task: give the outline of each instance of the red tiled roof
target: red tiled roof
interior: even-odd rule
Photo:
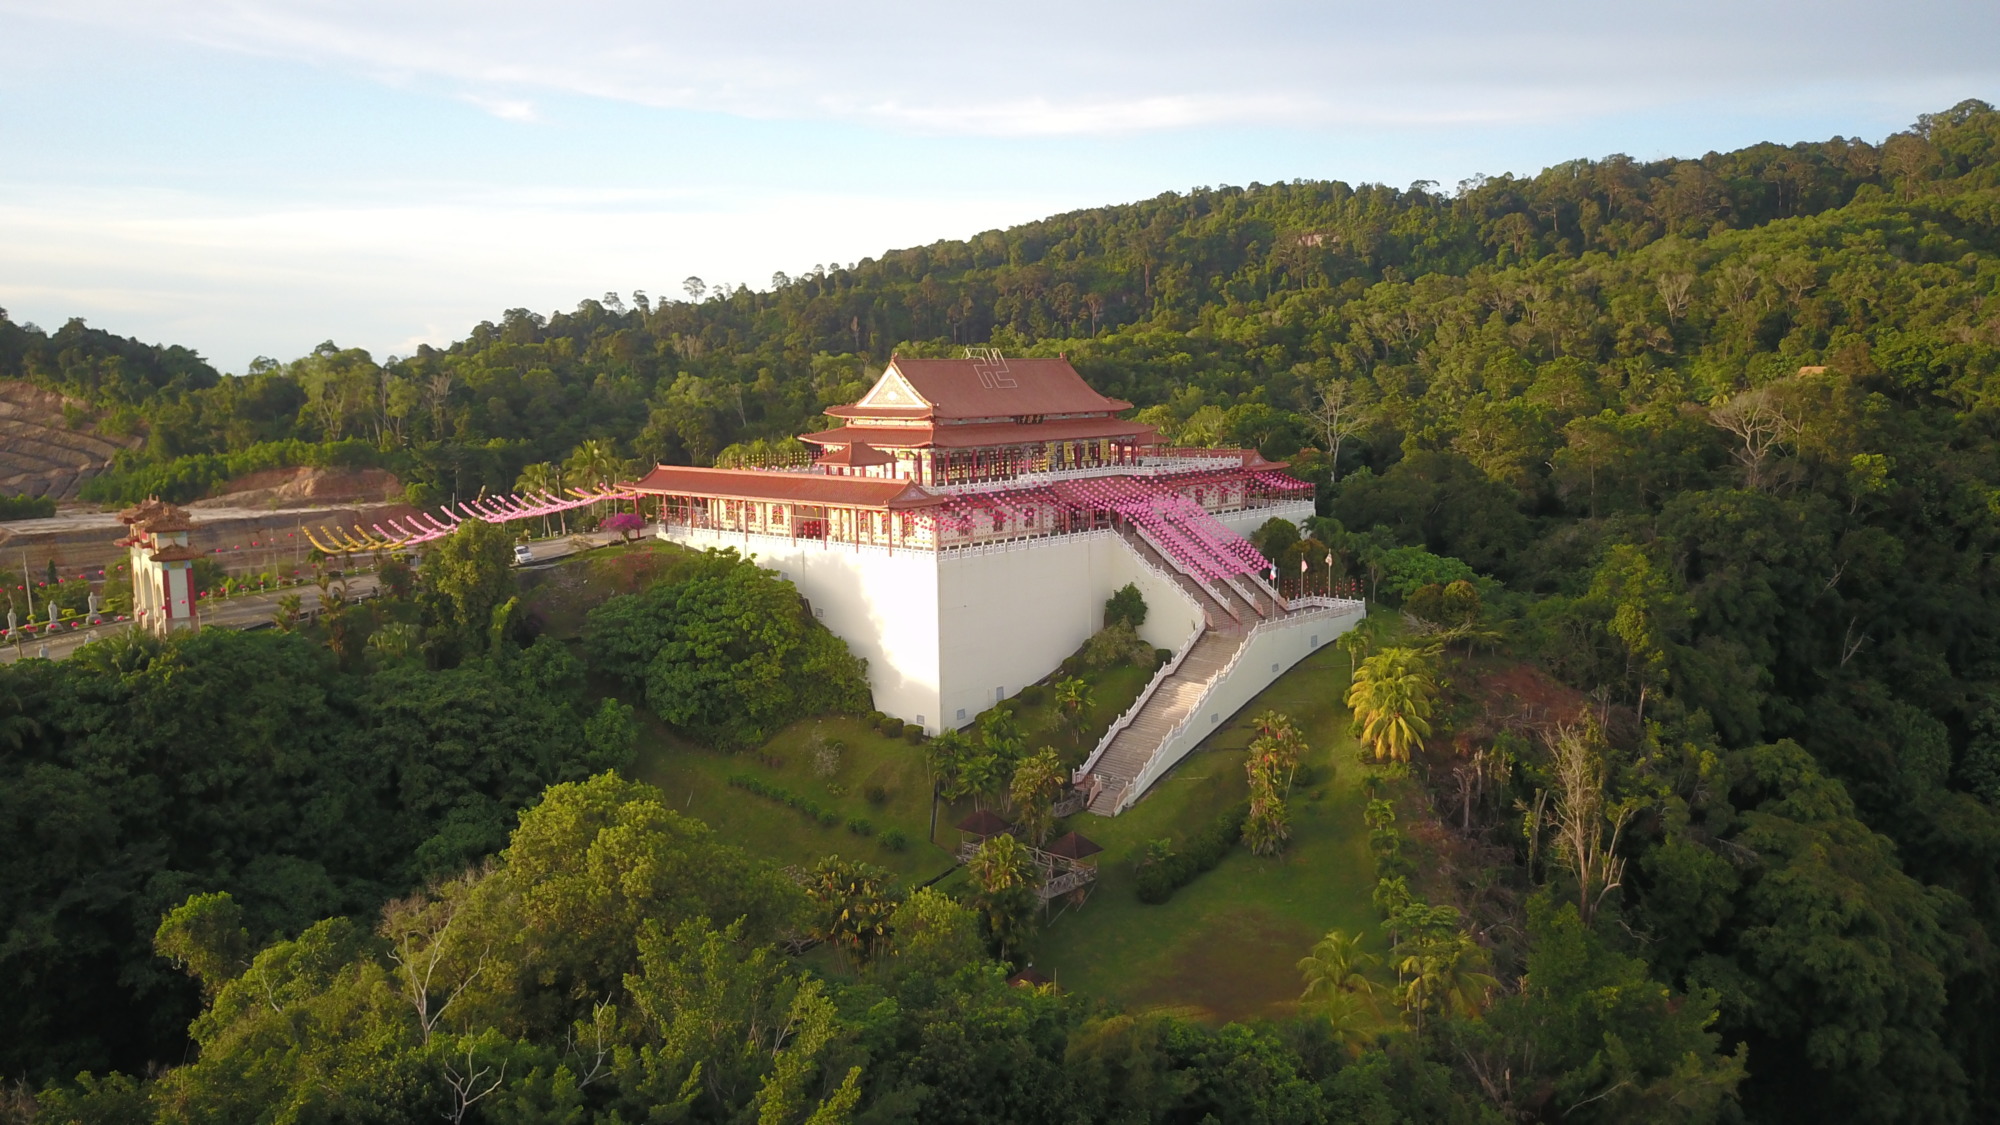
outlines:
[[[985,423],[916,427],[875,427],[852,425],[800,436],[801,441],[828,446],[861,442],[875,447],[905,449],[930,448],[974,448],[1111,437],[1135,437],[1143,444],[1150,444],[1157,434],[1156,427],[1115,418],[1079,418],[1029,424],[1007,423]]]
[[[186,512],[176,505],[153,497],[121,512],[118,519],[143,531],[190,531],[199,526]]]
[[[882,379],[892,384],[898,375],[923,403],[853,404],[836,416],[957,419],[1033,415],[1113,413],[1130,408],[1131,404],[1098,394],[1064,358],[928,359],[895,357]],[[883,386],[880,382],[865,400]]]
[[[895,510],[925,507],[943,503],[945,499],[904,480],[738,469],[719,469],[661,465],[629,487],[644,493]]]
[[[865,467],[892,463],[895,458],[862,441],[830,450],[817,459],[816,464],[856,467]]]

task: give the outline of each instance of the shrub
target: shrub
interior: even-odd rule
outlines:
[[[1141,864],[1136,875],[1137,894],[1142,903],[1163,904],[1179,889],[1219,864],[1241,837],[1243,825],[1248,815],[1247,802],[1224,813],[1189,839],[1185,851],[1161,856],[1149,849],[1148,861]]]
[[[905,725],[903,721],[892,716],[884,715],[877,728],[880,733],[888,737],[897,737],[901,735]]]
[[[879,838],[881,845],[888,850],[895,852],[901,852],[907,849],[909,841],[905,833],[899,828],[891,827],[883,832]]]
[[[766,733],[802,717],[830,712],[857,713],[869,703],[864,662],[803,610],[795,588],[730,552],[710,552],[689,561],[684,578],[654,584],[637,593],[614,596],[588,612],[584,633],[591,670],[642,690],[651,709],[676,730],[723,747],[748,747],[764,743]],[[460,606],[461,627],[485,629],[487,613],[474,614]],[[425,563],[426,584],[436,583],[435,563]],[[503,567],[499,577],[510,591],[513,585]]]
[[[872,784],[865,787],[864,794],[865,800],[871,805],[879,808],[885,806],[891,797],[887,788],[879,784]]]
[[[54,517],[56,509],[56,501],[49,497],[30,497],[23,494],[9,497],[0,497],[0,520],[22,520]]]
[[[1134,583],[1128,583],[1112,595],[1105,604],[1104,623],[1106,628],[1122,623],[1135,628],[1145,622],[1148,609],[1141,593]]]
[[[1130,623],[1120,621],[1099,631],[1087,641],[1076,658],[1088,669],[1104,669],[1128,663],[1138,664],[1146,660],[1156,651],[1140,638]]]
[[[1047,689],[1043,684],[1033,684],[1025,687],[1019,692],[1016,698],[1022,706],[1030,707],[1039,705],[1046,699]]]
[[[813,800],[747,774],[738,774],[728,777],[727,782],[731,787],[738,788],[798,811],[806,817],[826,827],[837,825],[841,819],[838,813],[824,809]]]
[[[903,738],[912,745],[919,745],[924,737],[923,728],[913,723],[904,723],[900,732]]]
[[[846,827],[849,832],[862,837],[872,836],[875,832],[875,827],[872,822],[865,818],[856,816],[846,819]]]

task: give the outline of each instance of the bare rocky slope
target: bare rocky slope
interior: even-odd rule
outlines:
[[[84,483],[105,470],[119,449],[138,445],[138,438],[116,439],[98,434],[89,428],[71,429],[64,420],[64,397],[21,380],[0,379],[0,495],[49,496],[59,501],[76,499]]]

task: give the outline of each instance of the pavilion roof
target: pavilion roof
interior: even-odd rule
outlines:
[[[958,823],[957,828],[962,831],[983,837],[997,835],[1008,831],[1013,827],[1010,823],[989,810],[979,808]]]
[[[937,448],[964,449],[1115,437],[1135,438],[1142,444],[1152,444],[1158,435],[1155,426],[1109,417],[1053,420],[1035,423],[1010,422],[890,427],[851,425],[799,436],[801,441],[822,445],[841,445],[859,442],[880,448],[907,449]]]
[[[944,503],[944,499],[905,480],[825,475],[806,472],[788,472],[747,469],[718,469],[661,465],[629,487],[643,493],[889,510],[922,508]]]
[[[936,419],[940,420],[1062,414],[1107,414],[1129,409],[1132,404],[1099,394],[1089,386],[1065,358],[1000,358],[929,359],[896,357],[868,393],[850,407],[838,408],[841,415]]]
[[[1006,983],[1016,987],[1040,987],[1049,985],[1054,983],[1051,978],[1032,967],[1027,967],[1009,976]]]
[[[1052,841],[1043,849],[1050,854],[1062,858],[1073,860],[1080,860],[1099,853],[1104,850],[1101,846],[1076,832],[1072,831]]]
[[[206,553],[200,549],[186,546],[172,545],[153,552],[150,557],[154,562],[191,561],[204,557]]]

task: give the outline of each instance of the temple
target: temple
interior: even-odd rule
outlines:
[[[1340,598],[1282,598],[1266,578],[1270,565],[1243,536],[1272,517],[1300,521],[1312,515],[1311,488],[1251,450],[1166,448],[1152,427],[1117,417],[1131,406],[1093,390],[1064,358],[1008,359],[987,350],[961,359],[894,359],[859,402],[826,410],[834,425],[800,437],[814,452],[809,462],[743,470],[661,466],[627,488],[659,498],[661,537],[696,548],[734,547],[793,582],[821,620],[867,661],[876,707],[932,732],[966,725],[980,712],[1048,674],[1102,625],[1104,601],[1126,583],[1138,585],[1150,609],[1140,635],[1172,656],[1075,775],[1095,811],[1112,814],[1128,806],[1218,724],[1294,663],[1361,620],[1362,604]]]

